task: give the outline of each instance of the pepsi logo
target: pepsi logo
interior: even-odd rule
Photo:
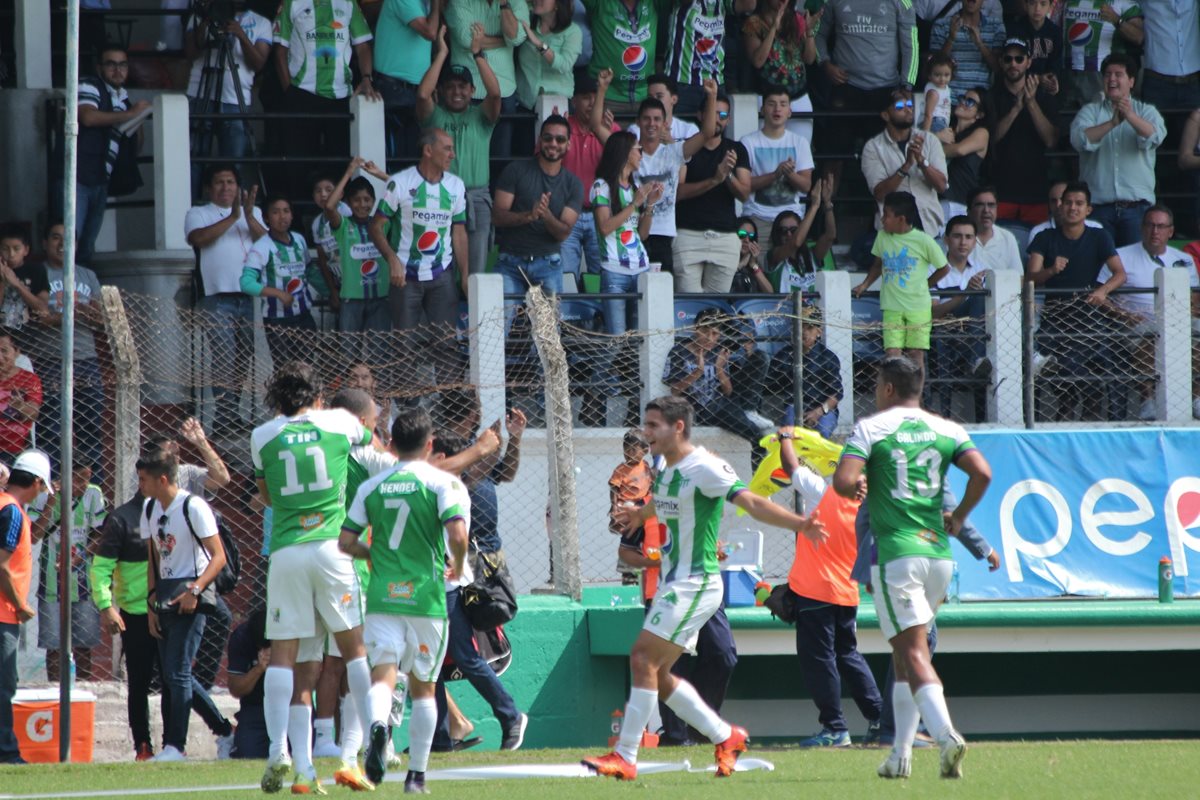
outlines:
[[[1200,518],[1200,492],[1192,491],[1186,491],[1180,495],[1176,502],[1176,513],[1182,528],[1192,528]]]
[[[700,38],[696,40],[696,52],[702,59],[711,60],[716,59],[718,55],[718,40],[714,38]]]
[[[619,235],[619,240],[622,246],[629,249],[636,249],[639,243],[636,233],[631,230],[624,230]]]
[[[440,233],[434,230],[427,230],[418,237],[416,245],[418,250],[422,255],[429,256],[434,256],[441,252],[441,237]]]
[[[648,59],[648,54],[645,48],[639,45],[630,45],[624,51],[622,56],[623,64],[628,71],[632,73],[638,73],[646,66]]]
[[[379,265],[377,261],[373,259],[369,259],[362,262],[360,267],[362,276],[365,277],[373,277],[379,273]]]
[[[287,282],[285,290],[295,297],[300,295],[304,290],[305,286],[304,281],[298,278],[292,278]]]
[[[1072,46],[1081,47],[1087,45],[1091,40],[1093,36],[1093,28],[1087,21],[1076,21],[1069,26],[1068,33],[1068,39]]]

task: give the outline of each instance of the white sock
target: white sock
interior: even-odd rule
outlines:
[[[330,718],[315,718],[313,721],[313,739],[314,747],[318,746],[326,740],[334,740],[334,720],[331,716]]]
[[[676,713],[679,718],[690,725],[716,745],[724,741],[732,734],[732,727],[727,723],[710,707],[706,704],[692,685],[684,680],[678,678],[676,690],[663,702]]]
[[[310,780],[315,778],[315,769],[312,762],[312,708],[307,705],[290,705],[288,719],[288,736],[292,744],[292,752],[296,774]]]
[[[342,726],[341,737],[341,760],[347,764],[357,764],[357,756],[363,741],[363,729],[353,697],[348,694],[340,700]]]
[[[291,669],[279,667],[267,667],[264,678],[264,715],[266,728],[270,743],[269,759],[272,764],[277,763],[286,757],[288,752],[287,742],[289,710],[293,688],[293,673]]]
[[[615,751],[631,764],[636,764],[642,733],[657,701],[657,691],[633,687],[631,691],[625,710],[621,731]]]
[[[365,657],[361,657],[345,662],[346,676],[349,694],[353,701],[359,721],[372,720],[372,715],[370,703],[368,697],[372,688],[372,684],[369,666]],[[360,723],[361,728],[366,723]]]
[[[953,729],[942,685],[938,683],[930,683],[923,686],[914,693],[915,702],[925,720],[929,730],[939,744],[944,743]]]
[[[408,768],[412,771],[424,772],[427,767],[436,723],[437,711],[435,698],[413,699],[411,718],[409,723],[410,753]]]
[[[906,682],[895,682],[892,699],[895,723],[894,750],[903,757],[911,757],[913,742],[920,720],[920,713],[911,691],[910,684]]]
[[[368,719],[371,725],[378,723],[386,724],[390,713],[392,698],[390,687],[381,683],[376,683],[371,686],[368,693]]]

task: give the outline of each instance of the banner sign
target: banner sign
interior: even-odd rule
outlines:
[[[1165,556],[1173,561],[1175,596],[1200,598],[1200,580],[1190,580],[1191,568],[1200,569],[1200,499],[1200,429],[1144,429],[1089,431],[975,431],[971,437],[992,465],[993,480],[984,498],[970,518],[1001,556],[1002,568],[994,574],[954,544],[959,571],[959,599],[984,600],[1076,596],[1118,598],[1158,598],[1158,564]],[[965,474],[952,467],[947,477],[960,498],[966,482]]]

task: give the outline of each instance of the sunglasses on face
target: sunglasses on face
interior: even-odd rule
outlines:
[[[730,112],[726,111],[718,111],[717,113],[718,119],[722,120],[726,120],[730,116]]]
[[[1007,64],[1011,63],[1014,64],[1021,64],[1025,62],[1027,57],[1024,55],[1003,55],[1003,62]]]
[[[964,97],[959,100],[959,104],[967,108],[974,108],[978,105],[979,101],[973,98],[968,97]]]
[[[568,142],[569,138],[564,135],[557,135],[549,133],[543,133],[540,138],[542,142],[564,144]]]
[[[894,106],[895,110],[901,110],[905,108],[911,108],[915,105],[912,99],[908,99],[906,100],[899,100],[895,101]]]
[[[157,536],[160,542],[165,542],[166,538],[166,525],[168,521],[168,516],[164,514],[159,517],[157,525]]]
[[[756,232],[739,229],[737,233],[738,238],[742,240],[747,240],[751,242],[757,241],[758,236]]]

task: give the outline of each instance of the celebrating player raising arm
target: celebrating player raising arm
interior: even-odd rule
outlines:
[[[618,509],[614,515],[621,526],[631,530],[655,515],[667,527],[661,551],[662,580],[630,657],[633,684],[615,752],[581,762],[599,774],[625,780],[635,779],[637,754],[643,728],[659,698],[681,718],[716,744],[717,777],[728,777],[749,739],[745,728],[731,725],[705,704],[692,685],[669,672],[683,650],[694,651],[700,629],[719,608],[723,597],[717,554],[717,538],[726,499],[760,521],[797,532],[818,543],[826,537],[819,522],[791,512],[749,492],[727,462],[690,442],[693,412],[690,402],[678,397],[662,397],[646,405],[643,433],[652,455],[665,457],[665,467],[657,474],[653,487],[653,503],[641,508]]]

